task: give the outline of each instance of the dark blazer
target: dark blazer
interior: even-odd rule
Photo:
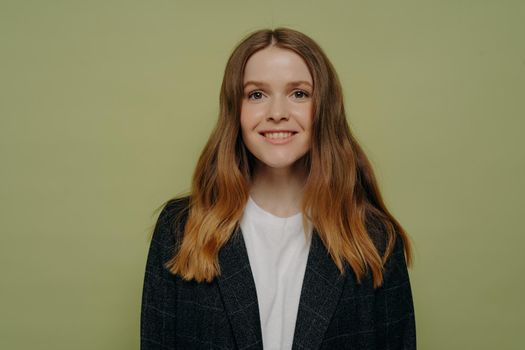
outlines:
[[[255,285],[240,227],[233,233],[231,238],[219,252],[221,274],[210,283],[199,283],[185,280],[172,274],[162,265],[170,259],[180,240],[187,217],[181,210],[188,204],[188,197],[168,202],[160,214],[155,227],[147,259],[143,290],[141,317],[141,350],[166,349],[263,349],[259,311]],[[367,274],[361,284],[357,284],[353,271],[346,265],[346,275],[341,275],[314,229],[301,293],[292,349],[416,349],[415,320],[411,288],[404,255],[402,241],[398,236],[393,253],[387,261],[384,272],[384,285],[377,289],[373,289],[371,275]],[[367,229],[378,238],[382,236],[378,225],[371,224]],[[376,237],[380,251],[384,247]]]

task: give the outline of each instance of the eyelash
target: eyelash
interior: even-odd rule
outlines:
[[[306,98],[310,96],[306,91],[302,90],[295,90],[294,93],[302,93],[303,95],[304,96],[300,98]],[[247,94],[248,99],[252,99],[252,96],[257,93],[261,93],[262,95],[262,92],[258,90],[255,90]]]
[[[249,93],[248,93],[247,97],[249,98],[247,99],[252,99],[252,96],[255,94],[261,94],[261,92],[259,91],[253,91]]]

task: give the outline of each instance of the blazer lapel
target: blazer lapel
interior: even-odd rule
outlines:
[[[341,296],[345,277],[340,275],[339,271],[314,228],[301,293],[296,323],[292,348],[293,350],[302,349],[318,349],[324,337],[325,332],[330,322],[331,317],[335,310]]]
[[[219,289],[223,298],[224,305],[231,324],[238,348],[241,349],[263,349],[260,320],[256,290],[243,237],[239,226],[227,242],[221,249],[219,253],[220,275],[217,277]]]
[[[295,329],[292,349],[318,349],[341,296],[344,280],[314,228],[301,292]],[[219,252],[220,274],[217,278],[218,284],[229,319],[232,326],[237,345],[241,349],[263,349],[260,319],[256,289],[245,244],[240,227],[239,226]]]

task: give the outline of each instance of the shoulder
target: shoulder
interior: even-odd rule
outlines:
[[[387,227],[386,219],[381,217],[374,213],[367,211],[365,218],[365,225],[369,236],[380,255],[383,256],[388,245],[389,237]]]
[[[156,223],[152,239],[163,245],[168,245],[172,246],[177,241],[178,241],[186,223],[190,204],[190,196],[184,196],[182,197],[175,197],[165,202],[159,215]]]
[[[404,258],[404,243],[403,238],[397,229],[395,224],[391,222],[388,218],[375,214],[367,213],[366,218],[365,225],[369,236],[381,257],[385,257],[385,253],[389,258],[399,258],[400,253]],[[391,246],[391,249],[387,249]]]
[[[383,288],[392,288],[408,284],[409,279],[405,243],[403,236],[399,231],[396,225],[386,219],[370,216],[367,222],[367,228],[369,235],[377,249],[383,261]]]
[[[185,196],[181,197],[176,197],[171,199],[167,201],[159,217],[172,223],[176,223],[181,220],[184,221],[187,219],[187,215],[189,210],[190,200],[190,196]]]

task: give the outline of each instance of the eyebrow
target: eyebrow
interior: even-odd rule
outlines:
[[[302,85],[308,85],[311,89],[312,87],[311,83],[307,81],[302,80],[300,81],[296,81],[290,82],[286,84],[286,87],[294,87]],[[259,81],[248,81],[244,83],[243,88],[247,88],[245,87],[249,85],[254,85],[263,87],[267,87],[268,85],[267,83]]]

